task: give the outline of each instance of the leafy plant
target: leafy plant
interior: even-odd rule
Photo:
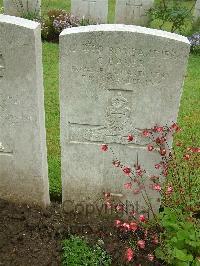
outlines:
[[[156,257],[161,259],[171,265],[178,266],[200,266],[200,224],[194,219],[193,219],[188,215],[184,214],[180,211],[168,208],[165,208],[163,212],[160,215],[160,223],[163,228],[163,232],[161,235],[161,243],[159,247],[155,250]]]
[[[199,199],[200,191],[200,178],[199,180],[200,172],[200,148],[192,147],[185,147],[184,144],[179,141],[174,145],[178,146],[174,150],[171,158],[168,162],[168,174],[166,177],[166,181],[163,187],[165,192],[162,196],[162,202],[163,206],[175,209],[178,207],[180,209],[184,212],[188,212],[189,211],[194,213],[199,212],[200,208],[200,197]]]
[[[176,32],[177,31],[182,32],[185,25],[187,21],[192,21],[193,16],[192,15],[192,10],[194,6],[190,9],[182,5],[182,1],[176,0],[162,0],[155,4],[155,6],[148,11],[151,17],[151,20],[158,20],[161,22],[159,26],[160,29],[163,29],[166,23],[170,23],[171,27],[170,31],[172,32]]]
[[[58,42],[59,38],[59,32],[54,26],[54,20],[55,20],[60,17],[62,17],[62,18],[67,14],[66,11],[59,9],[51,9],[53,10],[49,10],[47,14],[47,17],[43,18],[41,22],[42,30],[42,39],[47,41]]]
[[[182,154],[173,152],[170,143],[173,135],[182,129],[175,123],[169,126],[160,126],[156,125],[149,129],[143,129],[133,135],[131,134],[127,135],[127,142],[133,142],[137,140],[138,135],[144,139],[146,139],[147,151],[151,152],[156,151],[160,153],[160,160],[154,166],[158,173],[153,175],[147,172],[139,163],[138,158],[133,167],[128,166],[119,160],[115,154],[113,149],[106,144],[101,144],[101,150],[105,152],[109,150],[113,153],[113,166],[116,167],[125,174],[129,178],[129,182],[124,184],[124,188],[130,191],[134,194],[141,194],[146,206],[154,218],[154,226],[150,224],[145,214],[137,211],[133,209],[130,213],[124,203],[115,204],[112,193],[107,192],[103,194],[108,208],[112,208],[117,211],[124,212],[129,216],[127,221],[115,220],[115,226],[121,231],[125,231],[128,236],[132,236],[132,242],[134,245],[129,244],[129,247],[126,252],[126,257],[129,262],[140,257],[140,250],[147,260],[155,261],[154,252],[150,253],[149,247],[153,248],[152,244],[159,244],[158,233],[164,231],[162,247],[165,252],[160,249],[160,253],[158,251],[158,258],[174,265],[180,265],[180,260],[183,265],[198,265],[200,232],[200,226],[193,223],[194,217],[199,215],[200,205],[200,201],[199,197],[200,191],[199,187],[200,183],[199,177],[200,171],[200,148],[196,147],[185,147],[180,141],[175,144],[182,149]],[[149,188],[162,195],[162,205],[170,207],[172,212],[165,210],[160,219],[154,210],[155,201],[150,197]],[[189,231],[188,236],[184,237],[185,244],[181,245],[181,236],[185,229]],[[162,182],[164,176],[167,182]],[[176,241],[174,245],[169,241]],[[178,236],[174,236],[173,233],[178,234]],[[168,230],[170,228],[174,229],[172,231]],[[191,262],[193,264],[183,264]],[[157,229],[152,230],[153,227]]]
[[[196,33],[191,36],[189,37],[188,38],[190,42],[191,48],[192,53],[193,52],[200,52],[200,33]]]
[[[4,8],[0,6],[0,14],[3,14],[4,12]]]
[[[107,253],[99,246],[97,245],[92,248],[88,245],[88,244],[84,239],[77,236],[71,236],[70,239],[67,239],[62,242],[63,248],[62,264],[63,266],[67,265],[74,266],[80,265],[87,266],[98,266],[102,265],[107,266],[111,265],[111,259]]]
[[[80,19],[67,12],[64,10],[57,9],[53,9],[48,12],[46,17],[41,20],[42,30],[42,36],[43,40],[54,42],[58,42],[60,33],[65,29],[68,28],[80,26],[84,26],[88,25],[92,23],[89,19],[82,18]]]

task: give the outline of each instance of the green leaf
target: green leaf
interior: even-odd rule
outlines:
[[[174,257],[175,257],[180,260],[182,261],[186,261],[184,262],[190,261],[190,263],[193,259],[193,256],[191,254],[187,254],[187,251],[185,250],[180,250],[176,248],[174,250]]]

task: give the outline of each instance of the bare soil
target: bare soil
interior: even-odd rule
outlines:
[[[124,261],[124,252],[127,246],[127,240],[131,237],[125,233],[117,232],[113,225],[113,221],[114,220],[100,217],[93,218],[89,217],[81,217],[77,215],[70,215],[64,212],[64,211],[59,203],[52,203],[51,206],[46,209],[42,209],[37,207],[31,207],[27,205],[17,205],[0,199],[0,265],[7,266],[54,266],[61,265],[61,257],[62,251],[61,240],[68,238],[72,234],[86,236],[91,244],[92,245],[100,242],[102,246],[113,258],[113,265],[127,265]],[[138,265],[141,261],[140,257],[133,262],[129,265]],[[142,263],[142,266],[147,265],[162,265],[155,261],[154,263]]]

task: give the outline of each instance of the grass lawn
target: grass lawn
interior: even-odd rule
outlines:
[[[60,161],[59,127],[59,93],[58,74],[59,76],[58,67],[58,44],[44,43],[43,48],[44,82],[45,90],[45,98],[46,120],[48,154],[50,189],[51,195],[55,198],[61,197]],[[187,73],[181,103],[178,121],[183,130],[177,137],[178,139],[183,141],[189,145],[187,146],[200,146],[200,110],[199,106],[200,100],[200,55],[190,55]],[[70,10],[70,0],[42,0],[42,12],[43,14],[48,10],[54,8],[60,8]],[[109,0],[109,21],[111,24],[114,20],[114,10],[115,0]],[[0,5],[2,5],[2,0],[0,0]],[[191,0],[187,3],[191,5]],[[157,27],[154,23],[153,27]],[[187,33],[189,30],[187,27]]]
[[[50,189],[51,195],[55,198],[61,198],[61,189],[60,156],[59,129],[59,87],[58,83],[59,83],[58,79],[59,75],[58,64],[58,44],[43,43],[43,60],[44,76],[45,98],[46,122],[47,137],[48,157],[49,173],[50,185]]]

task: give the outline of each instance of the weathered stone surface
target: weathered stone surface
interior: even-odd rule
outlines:
[[[34,22],[11,16],[0,15],[0,117],[0,192],[0,197],[18,202],[35,203],[44,206],[49,204],[48,178],[46,146],[43,87],[42,72],[42,59],[41,32],[39,23]]]
[[[154,0],[118,0],[116,1],[115,18],[115,23],[130,24],[144,26],[148,25],[149,17],[146,12],[153,6]]]
[[[72,201],[75,204],[80,203],[84,205],[95,202],[102,197],[102,193],[107,191],[122,196],[121,200],[130,199],[141,209],[144,205],[140,195],[134,195],[123,189],[123,184],[130,180],[124,175],[120,169],[112,167],[112,153],[101,154],[99,146],[103,143],[108,143],[123,164],[132,167],[136,162],[137,156],[141,165],[149,174],[159,174],[154,165],[160,161],[160,154],[156,151],[148,152],[146,146],[149,141],[141,135],[142,130],[156,125],[163,125],[176,121],[182,89],[186,64],[189,52],[189,43],[187,38],[178,35],[156,30],[134,26],[118,25],[97,25],[64,30],[60,35],[60,88],[62,167],[63,201],[67,209],[73,210]],[[127,136],[131,132],[135,138],[132,143],[128,143]],[[156,200],[156,194],[149,190],[152,197]],[[154,208],[158,208],[157,202]]]
[[[95,22],[101,23],[105,23],[107,22],[108,10],[108,0],[72,0],[71,3],[71,13],[76,16],[80,18],[84,17],[87,18],[88,18]]]
[[[40,14],[41,10],[41,0],[3,0],[4,9],[4,13],[8,15],[17,16],[21,16],[28,13],[29,12],[36,15]]]
[[[197,0],[196,2],[194,14],[195,20],[200,19],[200,0]]]

